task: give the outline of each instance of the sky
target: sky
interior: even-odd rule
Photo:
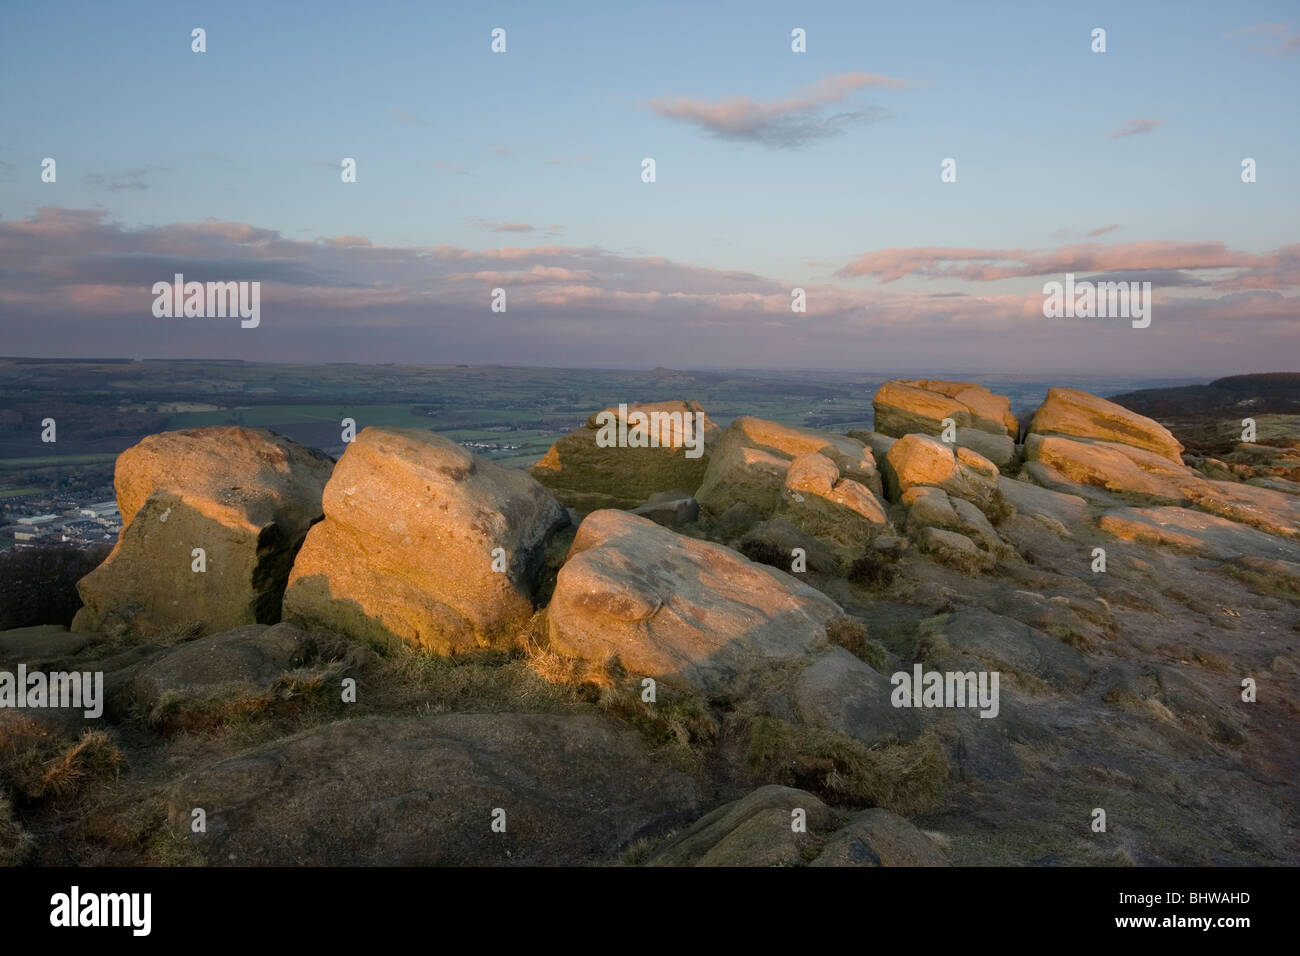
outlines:
[[[0,354],[51,357],[99,356],[625,367],[1022,371],[1169,376],[1296,370],[1300,356],[1300,123],[1300,3],[946,3],[223,3],[0,3]],[[1151,282],[1151,325],[1138,329],[1122,318],[1044,318],[1044,284],[1075,279]],[[260,321],[155,316],[153,285],[180,272],[190,281],[260,281]],[[356,160],[356,182],[342,182],[343,159]],[[791,311],[793,289],[804,289],[806,312]],[[41,181],[45,158],[55,160],[55,182]],[[806,52],[791,49],[794,29],[805,31]],[[1242,182],[1245,158],[1255,160],[1255,182]],[[193,29],[205,30],[205,52],[193,51]],[[504,289],[505,311],[492,311],[493,289]],[[1105,52],[1094,52],[1094,29],[1105,29]],[[944,160],[955,160],[955,181],[943,181]]]

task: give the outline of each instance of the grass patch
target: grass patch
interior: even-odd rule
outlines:
[[[24,862],[34,846],[34,840],[21,825],[14,815],[13,808],[7,795],[0,790],[0,866],[19,866]]]
[[[949,773],[947,758],[937,737],[928,733],[915,741],[872,748],[837,732],[762,716],[751,721],[749,742],[745,754],[745,764],[763,783],[779,783],[808,790],[835,802],[862,802],[907,815],[938,808]]]
[[[869,637],[866,626],[858,619],[849,615],[840,615],[827,622],[825,630],[828,641],[847,650],[876,670],[883,673],[889,667],[889,655],[884,647]]]
[[[1295,581],[1231,564],[1223,564],[1221,570],[1246,585],[1252,592],[1293,602],[1300,601],[1300,586]]]
[[[104,731],[86,730],[75,742],[51,733],[30,719],[22,717],[10,719],[0,737],[0,773],[20,799],[31,801],[67,801],[80,796],[96,785],[117,777],[124,764],[124,758],[114,742]]]

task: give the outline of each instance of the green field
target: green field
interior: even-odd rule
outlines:
[[[28,486],[15,488],[0,489],[0,499],[3,499],[38,493],[44,490],[38,487]]]

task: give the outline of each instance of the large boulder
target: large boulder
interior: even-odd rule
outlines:
[[[322,514],[322,492],[334,465],[330,458],[264,429],[206,427],[151,435],[118,456],[114,480],[123,527],[115,548],[103,564],[77,584],[84,606],[74,621],[74,630],[99,631],[122,626],[141,633],[197,623],[212,632],[247,624],[278,622],[282,597],[292,562],[310,527]],[[203,549],[201,571],[195,549]]]
[[[894,443],[885,458],[883,470],[890,501],[901,501],[908,489],[919,486],[939,487],[950,495],[984,505],[992,501],[997,491],[998,469],[992,462],[970,449],[962,447],[954,448],[930,436],[914,433],[905,436]]]
[[[569,522],[566,510],[539,484],[524,472],[501,467],[474,455],[452,442],[424,430],[367,427],[348,447],[323,494],[325,520],[312,528],[294,565],[284,599],[285,619],[304,624],[317,624],[383,644],[412,644],[446,654],[509,643],[533,613],[533,596],[549,536]]]
[[[895,380],[883,384],[873,399],[876,432],[898,437],[917,431],[938,435],[944,418],[951,418],[958,427],[972,427],[997,435],[1016,437],[1020,425],[1010,410],[1010,400],[974,383],[934,380]]]
[[[1072,439],[1051,434],[1033,433],[1026,438],[1025,450],[1028,462],[1047,466],[1054,474],[1079,485],[1103,488],[1110,492],[1140,497],[1157,503],[1179,503],[1188,499],[1192,491],[1207,484],[1205,478],[1190,468],[1170,461],[1157,453],[1113,442]],[[1027,469],[1027,473],[1038,478],[1036,470]]]
[[[247,866],[410,865],[572,865],[613,860],[621,849],[639,837],[652,837],[696,814],[695,788],[685,776],[650,759],[635,732],[617,730],[595,716],[483,713],[398,717],[370,717],[333,723],[181,777],[167,795],[172,830],[214,865]],[[193,808],[206,809],[206,833],[193,833],[190,825]]]
[[[889,678],[878,672],[844,648],[833,646],[822,651],[800,674],[793,688],[792,705],[803,723],[833,730],[872,746],[898,739],[912,739],[923,730],[922,722],[916,711],[894,706],[891,700],[893,686]]]
[[[716,519],[736,505],[748,505],[760,519],[774,513],[780,504],[790,460],[760,449],[731,443],[727,447],[715,450],[702,483],[695,496],[702,511]]]
[[[1027,434],[1057,435],[1078,439],[1121,444],[1151,452],[1177,465],[1182,465],[1181,455],[1183,447],[1168,430],[1152,419],[1137,414],[1117,404],[1076,389],[1056,387],[1050,389],[1046,399],[1033,416]]]
[[[954,426],[955,445],[971,448],[1000,466],[1009,464],[1015,457],[1019,423],[1010,410],[1010,400],[974,383],[933,380],[895,380],[883,384],[873,399],[875,431],[898,438],[913,432],[937,436],[942,435],[944,419],[950,419]]]
[[[764,518],[772,516],[780,502],[787,468],[794,459],[807,454],[820,454],[832,462],[842,477],[859,483],[877,495],[882,493],[881,477],[872,451],[857,440],[847,436],[742,416],[734,420],[719,438],[696,498],[707,514],[719,515],[736,502],[743,501],[753,505]]]
[[[833,601],[786,573],[752,561],[721,545],[689,538],[625,512],[606,510],[591,513],[579,528],[546,612],[546,628],[552,648],[564,656],[602,662],[617,659],[629,673],[648,676],[677,676],[708,692],[729,686],[738,675],[759,666],[800,659],[825,643],[825,623],[843,612]]]
[[[655,493],[679,490],[691,495],[700,485],[709,462],[710,452],[719,430],[697,402],[670,401],[655,403],[623,405],[593,414],[581,428],[558,440],[529,472],[565,505],[584,512],[604,508],[631,508],[648,502]],[[610,437],[617,441],[619,434],[627,436],[627,445],[609,444]],[[696,435],[696,421],[702,422],[702,434]]]
[[[858,554],[872,537],[889,526],[885,508],[877,497],[864,485],[850,478],[841,477],[839,469],[831,459],[816,451],[796,457],[787,470],[779,514],[802,532],[827,542],[848,554]]]

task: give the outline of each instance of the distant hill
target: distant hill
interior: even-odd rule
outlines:
[[[1111,396],[1111,400],[1138,413],[1160,420],[1230,415],[1238,413],[1275,414],[1300,414],[1300,372],[1279,372],[1226,377],[1204,385],[1144,389]]]

